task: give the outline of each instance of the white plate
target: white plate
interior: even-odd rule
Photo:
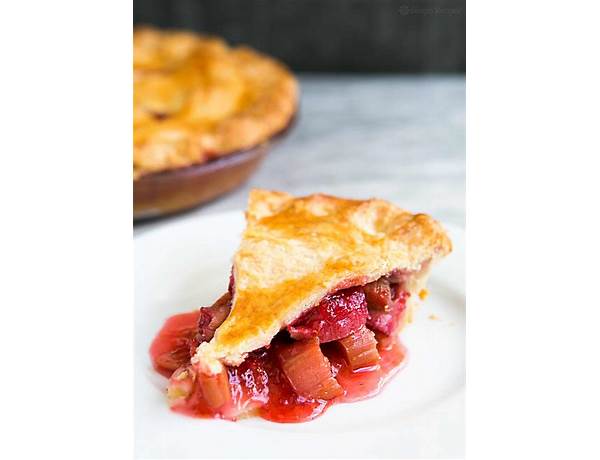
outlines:
[[[135,239],[135,391],[136,457],[222,457],[262,458],[301,457],[315,458],[326,457],[460,457],[464,455],[465,316],[464,273],[464,232],[458,228],[448,227],[454,246],[454,252],[433,269],[429,285],[430,296],[417,313],[415,320],[403,333],[403,340],[409,350],[409,360],[404,369],[374,398],[356,403],[335,405],[315,421],[298,424],[277,424],[257,418],[233,422],[189,418],[169,411],[163,391],[167,381],[152,370],[147,348],[167,317],[212,303],[227,287],[231,258],[237,247],[244,223],[242,211],[184,220],[141,235]]]

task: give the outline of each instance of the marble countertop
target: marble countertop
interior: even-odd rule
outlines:
[[[287,191],[296,195],[320,192],[354,198],[377,197],[387,199],[408,210],[430,214],[440,221],[464,227],[465,223],[465,80],[463,76],[369,76],[301,75],[301,110],[296,126],[284,140],[274,147],[258,170],[245,185],[235,191],[200,208],[172,217],[134,225],[134,236],[174,221],[236,209],[245,208],[249,188],[258,187]]]

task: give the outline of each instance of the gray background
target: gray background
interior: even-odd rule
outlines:
[[[281,59],[297,71],[405,72],[410,73],[433,72],[465,72],[465,0],[148,0],[135,0],[134,5],[134,23],[139,24],[150,24],[166,28],[183,28],[222,36],[232,43],[245,43]]]

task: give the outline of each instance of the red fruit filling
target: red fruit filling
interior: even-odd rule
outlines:
[[[231,309],[232,294],[228,292],[222,296],[210,307],[204,307],[200,309],[198,321],[198,334],[197,338],[199,343],[206,341],[210,341],[213,337],[216,330],[228,316]]]
[[[406,309],[406,303],[411,293],[399,290],[392,299],[392,303],[388,307],[388,311],[374,310],[376,309],[369,310],[369,317],[366,323],[368,328],[374,331],[380,332],[386,335],[391,335],[396,330],[400,323],[403,315]]]
[[[229,378],[227,370],[223,369],[221,372],[215,375],[206,375],[202,373],[197,374],[198,385],[208,406],[215,411],[218,411],[231,403],[231,396],[229,384]]]
[[[341,290],[327,296],[317,305],[288,326],[289,335],[283,331],[275,337],[270,346],[251,352],[239,367],[225,367],[221,373],[213,376],[198,374],[190,364],[191,355],[200,342],[212,340],[215,331],[229,315],[235,280],[231,274],[228,292],[210,307],[203,308],[195,312],[174,316],[167,321],[152,344],[150,351],[155,369],[164,375],[171,376],[168,394],[174,411],[197,417],[215,417],[235,420],[238,414],[251,410],[263,418],[278,422],[299,422],[309,420],[319,415],[332,404],[363,399],[378,393],[385,382],[401,367],[405,357],[405,350],[394,333],[401,322],[409,295],[403,288],[408,274],[404,272],[393,272],[387,276],[366,285]]]
[[[299,395],[294,389],[282,369],[277,354],[277,346],[288,344],[289,340],[279,334],[273,341],[273,345],[268,349],[264,348],[250,354],[246,360],[237,368],[229,368],[230,380],[236,399],[237,408],[244,410],[255,407],[256,414],[265,419],[277,422],[300,422],[309,420],[319,415],[330,402],[322,399],[314,399]]]
[[[196,348],[198,344],[196,337],[198,330],[197,326],[200,310],[193,312],[175,315],[171,317],[167,320],[150,347],[150,353],[155,370],[168,378],[176,369],[189,363],[191,356],[191,350]]]
[[[399,284],[405,283],[415,272],[411,271],[396,269],[391,272],[385,277],[390,283]],[[423,263],[425,266],[428,262]]]
[[[344,393],[343,389],[337,382],[333,376],[330,363],[322,352],[317,337],[278,346],[277,353],[283,372],[298,395],[308,398],[330,400]]]
[[[325,297],[319,304],[302,315],[287,328],[292,338],[300,340],[317,337],[321,343],[333,341],[347,336],[357,330],[366,323],[368,315],[367,305],[365,299],[365,294],[362,287],[354,287],[331,294]]]
[[[354,371],[369,368],[377,365],[380,358],[377,348],[377,342],[374,333],[370,330],[363,326],[356,332],[338,341],[344,354],[349,367]]]
[[[232,297],[235,289],[235,281],[233,272],[233,268],[232,268],[229,279],[228,290],[229,293]]]
[[[380,310],[387,311],[389,306],[391,303],[391,298],[392,294],[389,281],[385,278],[379,278],[381,279],[368,284],[363,287],[368,307],[371,310]]]

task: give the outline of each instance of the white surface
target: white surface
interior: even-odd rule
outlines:
[[[464,232],[453,227],[449,228],[455,251],[434,269],[429,285],[430,296],[417,314],[414,323],[403,332],[403,339],[409,350],[409,360],[406,367],[375,398],[357,403],[336,405],[316,420],[301,424],[278,424],[254,418],[237,422],[195,419],[170,412],[163,393],[166,380],[152,370],[147,350],[154,336],[168,316],[212,303],[227,287],[231,256],[236,249],[243,226],[243,212],[231,212],[207,217],[192,217],[147,233],[135,239],[135,388],[136,456],[141,457],[246,457],[254,458],[291,457],[455,457],[463,456],[464,446],[465,321],[464,274]],[[434,313],[439,319],[428,319]]]

